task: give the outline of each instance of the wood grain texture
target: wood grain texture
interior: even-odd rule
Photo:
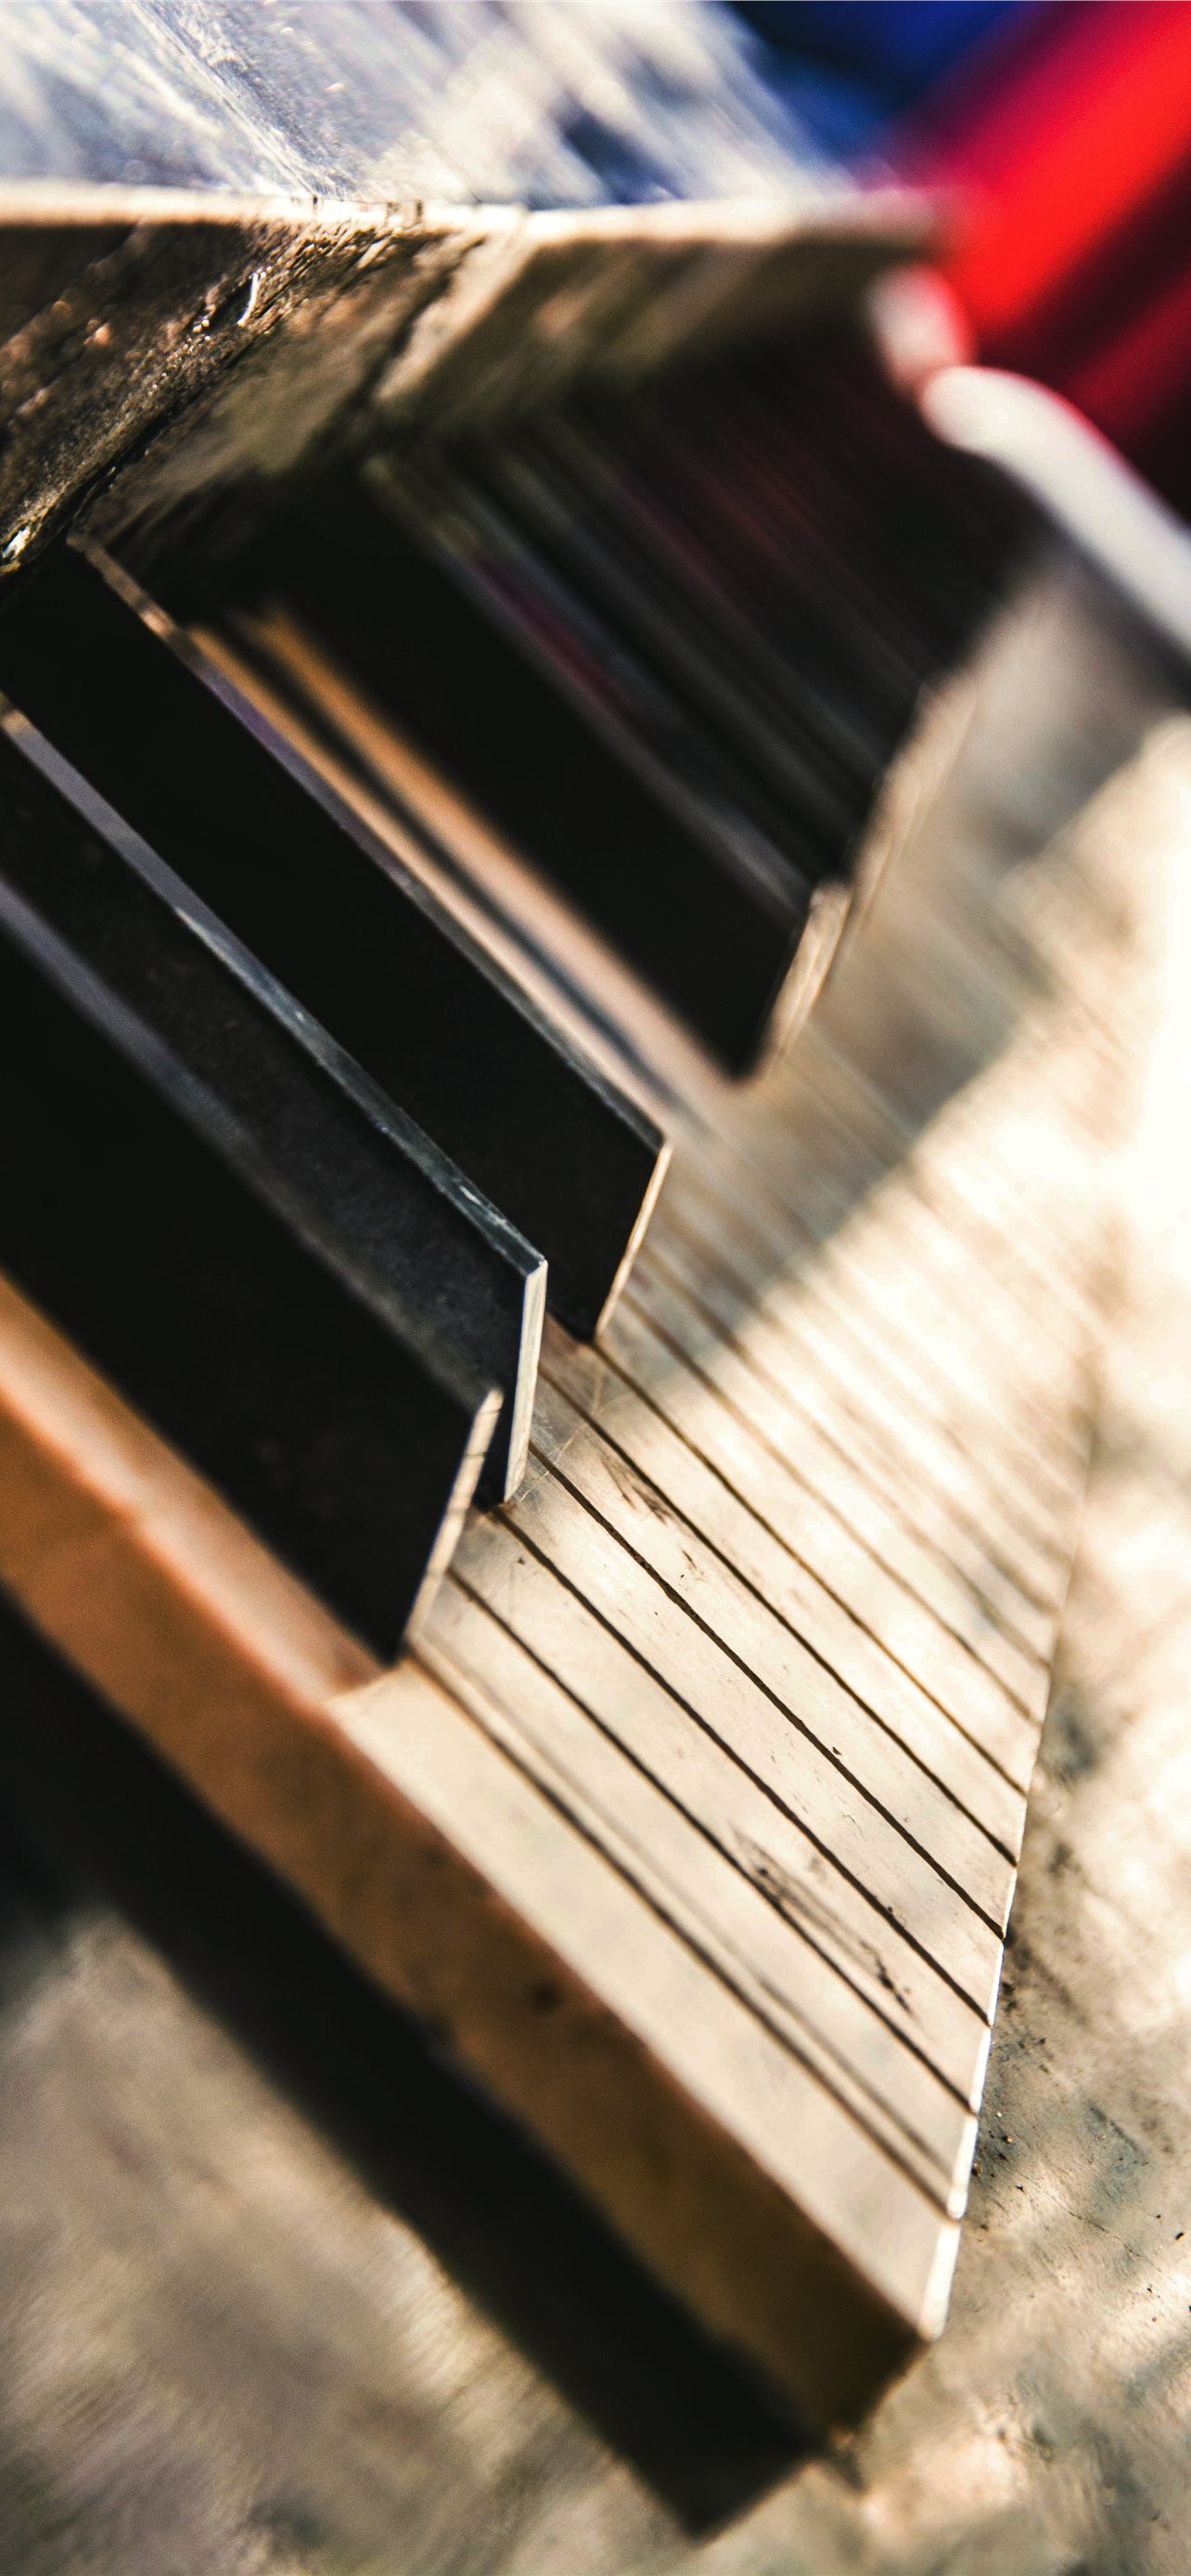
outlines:
[[[473,1522],[407,1663],[381,1676],[14,1296],[0,1310],[4,1581],[59,1646],[303,1898],[375,1980],[413,2007],[556,2156],[637,2253],[710,2328],[762,2364],[820,2424],[855,2411],[946,2311],[1032,1755],[1076,1533],[1115,1200],[1114,1144],[1126,1133],[1153,848],[1166,827],[1170,757],[1161,745],[1092,808],[1079,835],[1005,882],[1003,852],[946,872],[928,821],[843,967],[811,1036],[742,1096],[710,1082],[691,1100],[651,1239],[601,1353],[550,1334],[526,1488],[508,1510]],[[957,954],[980,1007],[955,990]]]
[[[820,302],[857,295],[885,266],[925,249],[934,229],[925,201],[898,189],[861,196],[850,187],[751,206],[681,204],[552,212],[464,201],[432,202],[416,184],[372,197],[295,192],[293,164],[278,189],[103,186],[76,180],[7,180],[0,189],[3,462],[0,466],[0,574],[27,560],[82,510],[97,536],[148,524],[227,485],[282,475],[361,436],[367,414],[377,433],[419,418],[540,402],[573,372],[644,373],[691,349],[774,328]],[[569,330],[554,327],[558,298],[566,295]],[[693,259],[704,291],[689,296]]]

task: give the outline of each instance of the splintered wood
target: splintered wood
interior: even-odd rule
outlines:
[[[462,2060],[562,2161],[616,2228],[704,2322],[764,2365],[818,2424],[856,2410],[945,2313],[1028,1789],[1083,1492],[1100,1331],[1113,1280],[1114,1152],[1127,1131],[1158,865],[1190,754],[1178,729],[1157,737],[1058,847],[1011,870],[926,828],[877,901],[817,1018],[788,1056],[743,1094],[705,1079],[691,1098],[656,1221],[599,1351],[548,1331],[527,1482],[512,1507],[473,1520],[411,1655],[382,1675],[19,1298],[0,1302],[0,1572],[43,1629],[117,1703],[220,1816],[289,1880],[374,1979],[430,2018]]]

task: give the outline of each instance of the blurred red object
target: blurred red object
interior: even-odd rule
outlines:
[[[1062,0],[1062,4],[1023,13],[1020,40],[1000,46],[936,91],[919,114],[908,153],[915,170],[955,194],[957,234],[948,272],[986,360],[1032,374],[1065,393],[1184,509],[1191,499],[1191,7],[1178,0]]]

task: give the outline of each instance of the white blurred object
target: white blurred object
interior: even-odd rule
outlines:
[[[793,180],[841,175],[758,74],[750,33],[713,0],[634,6],[632,0],[537,0],[285,0],[23,0],[4,9],[0,89],[0,177],[112,185],[285,192],[376,201],[515,202],[547,207],[780,194]]]
[[[951,444],[999,465],[1032,497],[1114,590],[1138,609],[1184,657],[1191,655],[1191,533],[1096,430],[1067,401],[1028,379],[992,369],[965,365],[944,367],[925,383],[920,400],[931,427]]]

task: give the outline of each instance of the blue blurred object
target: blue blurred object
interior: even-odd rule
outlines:
[[[733,4],[765,47],[770,80],[787,106],[795,107],[820,138],[840,148],[856,147],[998,29],[1022,24],[1048,5],[1050,0],[733,0]]]

